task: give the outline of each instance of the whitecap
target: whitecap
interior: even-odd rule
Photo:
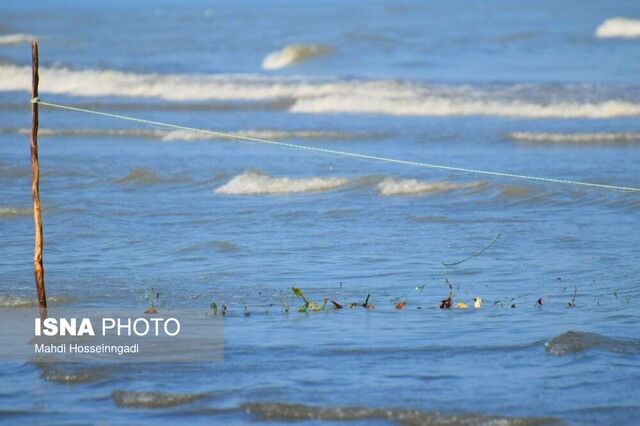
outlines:
[[[368,423],[392,422],[408,426],[415,425],[480,425],[484,426],[495,425],[542,425],[561,424],[560,420],[553,418],[531,417],[511,417],[465,412],[453,412],[445,414],[432,411],[413,410],[404,408],[387,409],[351,406],[316,406],[275,402],[253,402],[243,404],[242,408],[248,413],[257,416],[261,421],[290,422],[335,422],[358,421]]]
[[[640,20],[636,19],[621,17],[617,17],[615,18],[608,19],[601,24],[601,25],[597,27],[595,35],[599,38],[636,38],[640,37]]]
[[[515,132],[507,135],[510,139],[521,142],[559,143],[624,143],[640,141],[640,132],[602,133],[545,133]]]
[[[330,177],[292,178],[286,177],[274,177],[255,171],[247,171],[242,174],[234,177],[228,182],[215,190],[216,193],[230,195],[255,195],[304,193],[330,191],[342,187],[352,180],[346,178]]]
[[[116,404],[120,406],[132,408],[164,408],[187,404],[204,398],[205,394],[172,394],[157,392],[113,391],[112,397]]]
[[[38,301],[35,295],[32,297],[26,297],[18,296],[4,295],[0,297],[0,308],[20,308],[33,307],[38,306]],[[47,301],[49,305],[54,304],[66,304],[75,301],[75,299],[64,296],[55,295],[47,297]]]
[[[25,43],[30,43],[38,38],[32,35],[19,33],[17,34],[12,34],[0,35],[0,45],[7,45]]]
[[[308,130],[287,131],[272,129],[253,129],[223,132],[231,137],[227,137],[211,132],[200,132],[196,131],[179,129],[171,131],[162,136],[161,140],[166,142],[183,141],[199,141],[217,139],[231,139],[235,136],[242,138],[248,138],[274,140],[295,139],[345,139],[358,136],[358,135],[339,132],[315,130]]]
[[[366,93],[344,94],[299,99],[291,108],[291,112],[306,113],[345,113],[378,114],[405,116],[492,116],[518,118],[606,118],[636,116],[640,115],[640,104],[619,100],[610,100],[592,103],[564,102],[544,104],[520,100],[480,100],[469,97],[452,98],[433,96],[409,96],[402,98],[395,96],[374,96]]]
[[[619,98],[614,88],[589,86],[558,85],[547,89],[534,85],[512,85],[488,87],[468,85],[434,85],[388,80],[359,80],[328,78],[279,77],[251,75],[140,74],[109,70],[73,70],[65,68],[41,68],[42,81],[47,81],[39,88],[42,94],[59,94],[90,97],[154,98],[173,102],[197,102],[227,100],[250,101],[288,101],[287,106],[290,112],[299,113],[328,114],[337,113],[398,115],[405,116],[491,116],[521,118],[590,118],[595,119],[640,116],[640,103],[631,99]],[[16,65],[0,64],[0,91],[30,91],[30,68]]]
[[[436,181],[430,182],[413,179],[398,179],[389,177],[378,183],[377,188],[380,195],[385,196],[414,195],[422,195],[466,189],[476,188],[482,185],[482,182],[461,183],[446,181]]]
[[[11,219],[24,216],[30,216],[33,212],[33,208],[25,207],[0,207],[0,219]]]
[[[293,44],[286,46],[280,50],[269,53],[264,59],[262,63],[262,68],[266,70],[271,70],[285,68],[302,61],[312,58],[327,55],[331,50],[330,46],[311,44]]]

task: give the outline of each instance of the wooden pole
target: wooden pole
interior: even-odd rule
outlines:
[[[32,114],[31,142],[32,182],[32,193],[34,205],[35,237],[34,269],[37,294],[41,319],[47,318],[47,306],[44,279],[43,254],[43,229],[41,213],[39,190],[39,181],[40,177],[38,155],[38,144],[37,139],[39,122],[37,97],[38,99],[39,72],[38,46],[37,41],[33,41],[32,46],[32,100],[31,104]]]

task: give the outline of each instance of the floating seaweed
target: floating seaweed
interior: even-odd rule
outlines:
[[[292,286],[292,290],[295,296],[301,298],[304,303],[303,307],[298,308],[298,312],[307,312],[307,311],[309,307],[309,301],[307,300],[302,292],[299,288],[293,287]]]

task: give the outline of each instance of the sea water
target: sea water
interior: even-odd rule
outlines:
[[[315,424],[595,424],[634,424],[640,416],[638,310],[640,306],[639,193],[445,171],[225,139],[208,134],[84,114],[40,106],[40,163],[45,241],[44,262],[50,307],[147,307],[150,288],[158,293],[157,308],[226,306],[223,362],[207,364],[51,364],[7,363],[0,365],[0,422],[11,424],[240,424],[256,422]],[[40,40],[41,100],[149,120],[307,146],[447,166],[631,187],[640,187],[640,4],[633,1],[269,1],[114,1],[98,5],[79,1],[6,3],[0,7],[0,307],[34,306],[29,141],[30,39]],[[346,308],[299,314],[293,285],[319,305],[327,297]],[[449,295],[470,309],[438,309]],[[375,309],[347,309],[350,303],[362,304],[368,295]],[[479,310],[472,307],[477,297],[485,301]]]

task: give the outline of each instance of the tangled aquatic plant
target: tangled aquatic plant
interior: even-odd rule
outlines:
[[[148,300],[149,304],[148,309],[143,313],[146,314],[157,314],[158,312],[154,304],[155,301],[158,301],[161,293],[154,291],[154,288],[151,288],[148,292],[145,288],[145,298]]]
[[[324,310],[329,300],[328,298],[325,298],[321,306],[316,304],[316,303],[308,301],[304,295],[301,289],[296,287],[292,287],[292,290],[295,296],[301,298],[304,303],[299,309],[298,307],[298,312],[308,312],[309,310],[314,311],[319,311]],[[335,305],[337,303],[331,302]],[[287,313],[288,311],[288,304],[287,306]]]
[[[212,302],[210,306],[210,309],[214,311],[214,316],[218,314],[218,306],[216,302]],[[226,313],[227,307],[224,305],[223,304],[220,310],[221,315],[226,315]]]
[[[292,287],[292,290],[295,296],[301,298],[304,303],[303,307],[298,308],[298,312],[306,312],[309,308],[310,302],[306,299],[300,288],[294,287]]]

